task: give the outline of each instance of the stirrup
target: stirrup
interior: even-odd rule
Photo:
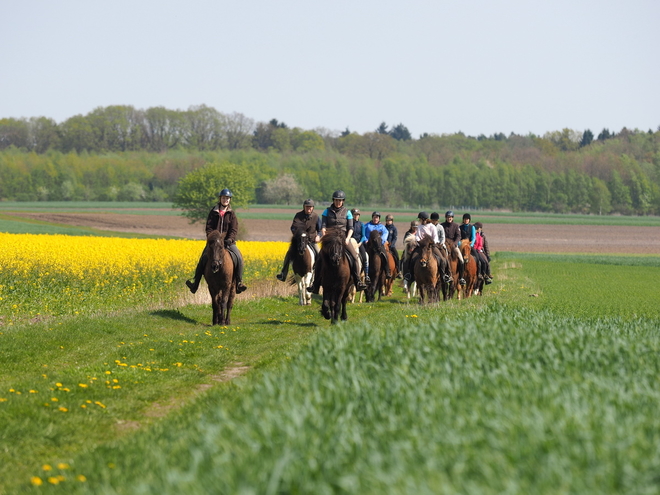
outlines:
[[[356,287],[356,291],[361,292],[359,291],[363,291],[367,289],[367,285],[363,283],[358,281],[355,286]]]
[[[276,275],[277,280],[284,282],[286,278],[282,272],[281,272]]]
[[[236,293],[239,294],[247,290],[247,286],[242,282],[238,282],[236,288]]]
[[[365,284],[369,284],[371,281],[370,277],[369,276],[365,274],[365,281],[364,279]]]
[[[459,281],[460,285],[466,285],[466,280],[463,278],[462,277]]]
[[[447,275],[447,274],[443,276],[443,279],[446,284],[447,283],[451,282],[452,278],[451,275]]]

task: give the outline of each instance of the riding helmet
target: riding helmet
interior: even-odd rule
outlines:
[[[362,214],[361,213],[359,209],[357,208],[355,208],[351,210],[351,212],[353,216],[358,215]]]
[[[450,210],[445,213],[445,217],[452,217],[453,219],[454,215],[454,212]]]
[[[333,193],[332,199],[338,199],[345,200],[346,198],[346,196],[343,190],[338,190]]]
[[[372,218],[377,216],[378,217],[380,218],[381,216],[380,212],[376,211],[375,210],[372,214]]]
[[[388,214],[386,217],[386,221],[390,221],[391,220],[393,221],[394,219],[392,215]]]
[[[483,224],[480,222],[476,222],[474,225],[475,229],[478,229],[483,228]]]
[[[463,220],[469,219],[470,221],[471,219],[471,215],[469,213],[465,213],[463,216]]]
[[[432,214],[431,212],[430,219],[433,220],[438,220],[439,218],[439,213],[435,212],[433,212]]]
[[[315,206],[315,204],[313,200],[311,199],[306,199],[303,204],[303,206]]]
[[[230,198],[233,196],[231,191],[227,188],[225,188],[218,193],[218,197],[225,196]]]
[[[418,217],[420,219],[425,220],[429,219],[429,215],[427,212],[423,211],[421,212],[419,212]]]

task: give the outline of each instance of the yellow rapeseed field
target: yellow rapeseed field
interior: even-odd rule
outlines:
[[[0,234],[0,324],[9,324],[18,317],[34,317],[40,315],[76,314],[101,308],[117,308],[131,306],[144,302],[158,302],[180,295],[186,291],[183,281],[191,277],[204,246],[204,241],[152,239],[133,239],[102,237],[82,237],[58,235]],[[245,259],[245,277],[247,281],[274,276],[289,246],[285,242],[245,242],[240,240],[237,244]]]

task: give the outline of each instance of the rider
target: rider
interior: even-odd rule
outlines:
[[[418,242],[426,237],[430,237],[433,242],[433,253],[437,261],[438,269],[443,271],[443,277],[446,283],[452,278],[442,267],[446,266],[446,263],[442,264],[442,257],[438,245],[439,238],[437,230],[434,225],[430,222],[430,218],[428,212],[423,211],[418,214],[418,218],[420,223],[417,227],[415,234],[415,240]],[[414,275],[411,264],[412,256],[408,258],[408,268],[404,277],[404,279],[410,283],[414,279]]]
[[[435,227],[438,233],[440,248],[447,252],[445,241],[446,235],[443,226],[439,222],[439,213],[433,211],[430,216],[430,221]]]
[[[471,220],[471,216],[468,212],[463,215],[463,222],[459,227],[461,234],[461,240],[465,239],[469,239],[470,242],[471,254],[475,259],[477,263],[477,271],[480,272],[481,271],[480,262],[480,258],[477,253],[474,247],[476,239],[476,230],[474,226],[470,224]]]
[[[363,239],[362,237],[363,244],[367,244],[369,242],[369,238],[372,231],[379,231],[381,234],[381,245],[379,249],[385,268],[387,280],[391,278],[391,271],[389,265],[387,253],[385,246],[386,241],[387,242],[389,233],[387,229],[380,221],[381,216],[380,212],[374,211],[372,214],[372,220],[364,226]]]
[[[490,267],[490,257],[488,245],[485,235],[483,232],[483,224],[477,221],[474,225],[476,232],[475,249],[481,259],[482,273],[486,285],[492,283],[492,278]]]
[[[311,199],[306,199],[303,203],[303,209],[295,214],[290,229],[293,235],[299,230],[303,230],[307,235],[309,239],[314,241],[309,244],[314,250],[316,259],[318,256],[318,248],[317,243],[320,239],[321,225],[320,217],[314,211],[315,202]],[[281,281],[286,280],[290,262],[294,254],[293,249],[293,245],[291,245],[285,256],[281,272],[276,275],[276,278]]]
[[[227,233],[224,241],[225,247],[231,253],[235,263],[236,294],[241,293],[247,289],[242,280],[243,272],[243,258],[235,243],[238,230],[238,221],[234,211],[231,209],[230,202],[233,195],[229,189],[226,188],[218,193],[218,202],[209,212],[206,223],[206,233],[207,237],[212,231],[216,230],[221,233]],[[194,281],[187,280],[186,284],[193,294],[198,290],[208,258],[205,246],[195,271]]]
[[[445,221],[441,224],[444,230],[446,239],[453,241],[454,245],[454,251],[458,257],[459,285],[465,285],[466,281],[463,276],[464,272],[464,262],[459,246],[461,238],[461,234],[459,226],[453,222],[454,218],[454,212],[450,210],[445,213]]]
[[[389,247],[395,261],[395,266],[398,268],[400,264],[399,253],[395,246],[398,238],[398,231],[397,227],[393,223],[394,219],[393,215],[389,214],[386,217],[386,221],[385,226],[389,233],[388,237]],[[396,278],[402,278],[400,270]]]
[[[361,213],[358,207],[350,210],[354,218],[353,227],[353,233],[352,237],[356,242],[358,246],[358,251],[362,264],[362,272],[365,276],[365,283],[371,283],[368,274],[368,257],[362,240],[363,234],[363,223],[359,220]]]
[[[368,288],[360,279],[357,261],[358,261],[358,256],[352,245],[349,241],[353,233],[353,220],[352,213],[343,205],[346,198],[345,192],[341,190],[337,190],[332,194],[333,204],[324,210],[321,217],[321,231],[324,236],[328,228],[339,228],[345,231],[346,235],[346,249],[350,254],[349,261],[355,286],[357,291],[361,291]],[[321,257],[319,256],[315,264],[315,268],[314,281],[312,286],[307,288],[308,292],[318,294],[321,284]]]

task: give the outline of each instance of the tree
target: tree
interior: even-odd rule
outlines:
[[[604,141],[613,137],[610,132],[607,128],[604,128],[598,136],[597,140],[598,139],[600,141]]]
[[[409,131],[407,127],[401,123],[396,126],[392,128],[392,129],[388,134],[397,140],[408,140],[412,139],[411,133]]]
[[[609,213],[611,210],[611,195],[605,182],[597,178],[592,178],[592,186],[589,197],[590,203],[590,212],[596,214],[600,215]]]
[[[284,204],[288,205],[301,203],[303,199],[303,191],[293,175],[286,174],[265,182],[262,191],[262,197],[265,203],[270,204]]]
[[[234,112],[226,117],[225,137],[227,146],[230,150],[246,148],[251,144],[249,138],[254,128],[254,120],[247,117],[241,113]]]
[[[589,145],[593,142],[594,137],[593,133],[588,129],[583,132],[583,133],[582,137],[580,141],[580,147],[584,147]]]
[[[192,223],[205,221],[209,211],[217,201],[217,194],[224,188],[228,188],[233,192],[232,203],[233,207],[245,206],[252,202],[254,197],[254,181],[252,176],[246,169],[225,161],[224,163],[211,163],[191,172],[179,180],[178,187],[173,200],[173,207],[183,210],[183,216],[187,217]]]
[[[387,124],[383,121],[378,127],[375,132],[379,134],[389,134],[388,128]]]

